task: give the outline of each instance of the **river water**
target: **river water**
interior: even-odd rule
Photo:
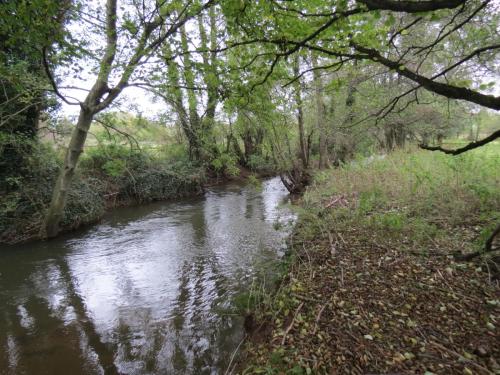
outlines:
[[[48,374],[52,375],[105,374],[225,374],[233,356],[244,335],[243,318],[235,313],[234,298],[237,294],[254,289],[272,274],[282,254],[286,232],[282,225],[294,219],[289,211],[281,206],[288,194],[277,178],[265,181],[261,190],[236,184],[211,189],[202,197],[113,210],[98,225],[45,242],[0,248],[0,374]]]

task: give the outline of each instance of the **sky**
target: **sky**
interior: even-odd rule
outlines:
[[[159,99],[154,99],[153,95],[145,90],[135,87],[127,87],[121,94],[119,98],[113,106],[112,109],[135,113],[139,113],[144,117],[154,119],[166,112],[166,106],[163,100]],[[69,105],[65,103],[62,103],[60,114],[74,120],[78,115],[80,108],[78,105]],[[78,90],[66,89],[62,90],[64,94],[69,95],[81,101],[85,99],[86,92]],[[86,82],[91,86],[92,82],[90,80]],[[69,82],[62,80],[65,84]]]

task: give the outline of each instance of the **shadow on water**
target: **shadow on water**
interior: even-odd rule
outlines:
[[[233,313],[232,299],[235,295],[248,289],[255,279],[272,271],[280,256],[286,231],[277,231],[272,227],[276,221],[285,222],[293,221],[293,215],[280,205],[288,195],[277,178],[264,182],[262,191],[235,184],[211,189],[203,198],[188,199],[173,203],[161,203],[115,210],[107,215],[101,224],[48,241],[0,249],[0,374],[224,374],[232,354],[243,337],[242,318]]]

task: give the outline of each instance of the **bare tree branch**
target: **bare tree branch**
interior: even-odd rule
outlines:
[[[432,11],[443,9],[453,9],[465,3],[468,0],[430,0],[426,1],[384,0],[358,0],[358,2],[366,5],[371,10],[387,10],[408,13],[414,13]]]
[[[45,72],[47,76],[55,94],[68,105],[79,105],[82,103],[80,102],[74,102],[70,101],[63,95],[61,93],[58,88],[58,87],[50,70],[49,64],[47,58],[47,48],[43,46],[42,53],[42,60]]]
[[[141,150],[140,145],[138,141],[132,135],[117,128],[112,125],[94,117],[94,121],[100,124],[108,131],[108,136],[109,134],[108,128],[109,129],[111,129],[116,132],[124,136],[128,141],[132,150],[133,147],[132,144],[132,140],[134,142],[138,150]]]
[[[456,149],[445,149],[439,146],[430,146],[423,144],[419,145],[419,147],[426,150],[444,152],[442,153],[453,155],[458,155],[468,151],[485,145],[495,140],[500,137],[500,129],[493,133],[489,136],[479,141],[472,142],[463,147]]]
[[[428,78],[411,70],[397,62],[384,57],[379,51],[352,43],[353,47],[357,50],[367,55],[370,60],[377,62],[395,71],[400,75],[410,79],[428,90],[443,96],[454,99],[462,99],[491,109],[500,110],[500,97],[496,97],[492,95],[486,95],[470,89],[449,84],[434,81],[433,79],[438,77]],[[473,52],[466,57],[445,70],[441,75],[470,59],[480,53],[490,50],[499,49],[500,44],[481,48]]]

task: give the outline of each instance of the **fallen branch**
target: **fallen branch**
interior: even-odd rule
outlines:
[[[496,237],[500,234],[500,223],[499,223],[488,238],[485,243],[484,249],[484,253],[479,251],[473,253],[462,255],[457,255],[455,258],[462,261],[469,261],[473,259],[482,254],[487,253],[493,251],[493,242]]]
[[[285,344],[286,338],[288,334],[293,327],[295,320],[298,314],[303,306],[304,303],[302,301],[298,307],[295,312],[292,320],[290,324],[285,331],[283,337],[281,344],[282,346]]]
[[[322,313],[324,310],[326,306],[326,304],[320,308],[320,309],[316,317],[315,324],[313,331],[313,336],[316,333],[318,326],[319,321]]]

